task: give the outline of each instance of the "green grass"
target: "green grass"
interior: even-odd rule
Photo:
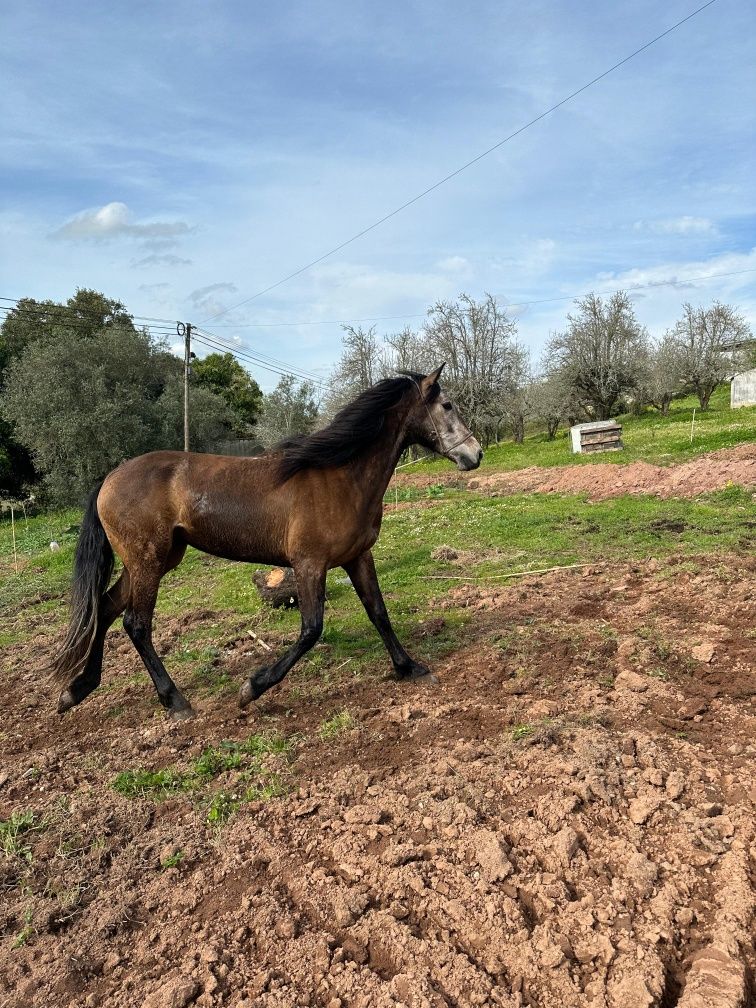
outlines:
[[[572,455],[568,432],[562,428],[551,443],[542,432],[532,432],[521,446],[509,441],[486,448],[480,473],[514,470],[531,466],[590,465],[597,461],[619,464],[640,460],[662,465],[678,463],[711,451],[733,446],[756,439],[756,407],[730,408],[730,386],[725,383],[714,392],[708,411],[702,412],[696,398],[692,396],[673,401],[668,418],[650,409],[639,416],[624,415],[617,418],[623,427],[624,451],[603,453],[597,455]],[[442,458],[405,467],[402,473],[448,474],[450,463]],[[696,412],[692,440],[690,436],[694,408]],[[386,499],[394,499],[392,490]]]
[[[436,500],[428,507],[387,512],[374,552],[384,594],[399,636],[414,632],[420,619],[434,614],[434,601],[447,593],[459,577],[491,577],[508,573],[579,562],[614,562],[679,553],[692,555],[718,553],[753,546],[753,531],[744,520],[753,516],[752,492],[735,486],[696,499],[660,500],[651,496],[631,495],[590,503],[585,496],[524,494],[493,498],[467,492]],[[276,650],[299,632],[299,612],[264,607],[251,581],[252,567],[212,558],[189,549],[184,563],[164,579],[157,607],[157,625],[162,617],[207,608],[219,615],[193,628],[166,659],[180,681],[218,694],[238,687],[223,671],[221,648],[235,630],[252,629]],[[359,677],[371,666],[386,667],[384,647],[341,570],[328,574],[325,628],[321,641],[291,674],[298,686],[324,682],[331,675]],[[63,624],[73,548],[71,544],[66,575],[46,568],[45,590],[58,596],[38,602],[37,555],[29,559],[27,571],[0,578],[0,593],[9,586],[21,609],[1,629],[17,640]],[[421,657],[435,661],[454,650],[469,613],[447,609],[441,631],[422,640]],[[471,553],[464,567],[430,557],[440,544]],[[270,655],[250,638],[250,665],[266,663]],[[664,527],[675,522],[676,533]]]
[[[318,736],[321,741],[329,741],[348,731],[356,727],[357,723],[350,711],[346,709],[334,714],[332,717],[323,721],[318,728]]]
[[[289,757],[296,740],[273,733],[251,735],[243,742],[224,741],[218,746],[209,746],[183,770],[173,767],[157,770],[144,769],[126,770],[118,774],[112,782],[113,789],[127,798],[148,798],[159,800],[183,795],[204,797],[208,824],[220,825],[244,803],[257,800],[265,800],[285,794],[288,788],[280,774],[265,768],[263,761],[266,756],[275,755]],[[222,774],[235,772],[233,791],[221,791],[211,794],[206,792],[207,785]]]
[[[27,810],[13,812],[7,820],[0,820],[0,850],[6,858],[17,858],[28,861],[31,859],[31,849],[26,843],[26,834],[35,829],[39,829],[40,825],[33,811]]]
[[[753,532],[745,519],[754,515],[751,492],[735,486],[691,500],[660,500],[651,496],[630,495],[590,504],[585,496],[522,494],[493,498],[436,483],[427,488],[390,489],[387,499],[424,499],[427,506],[389,511],[374,551],[380,579],[399,636],[415,633],[419,620],[436,615],[434,604],[464,577],[490,578],[490,585],[510,583],[495,577],[514,572],[579,562],[613,562],[679,553],[692,556],[753,547]],[[167,655],[167,666],[188,689],[219,695],[235,690],[239,683],[224,670],[224,649],[230,637],[252,630],[276,652],[297,635],[300,620],[297,610],[271,609],[262,603],[251,579],[256,566],[230,563],[189,549],[181,566],[163,578],[155,622],[202,608],[215,614],[190,627]],[[0,646],[9,650],[42,634],[59,633],[67,617],[66,607],[80,512],[72,509],[16,521],[16,556],[13,551],[10,521],[0,520],[0,594],[4,610],[0,630]],[[729,410],[728,387],[717,390],[708,413],[697,412],[693,445],[689,441],[693,398],[675,402],[669,419],[655,413],[623,418],[626,452],[572,457],[565,436],[549,444],[541,434],[528,437],[524,446],[503,444],[488,451],[483,469],[510,469],[528,465],[618,463],[640,458],[667,463],[752,438],[756,430],[756,409]],[[293,687],[304,692],[325,688],[345,677],[358,678],[388,664],[384,648],[341,570],[328,574],[324,635],[314,650],[298,664],[292,674]],[[455,649],[469,612],[451,609],[443,612],[445,624],[415,648],[424,660],[436,661]],[[467,552],[464,565],[432,560],[432,551],[442,544]],[[249,637],[250,666],[268,664],[270,653]],[[440,459],[403,470],[450,473],[449,462]],[[106,681],[104,688],[122,688],[126,680]],[[55,553],[48,548],[53,539],[61,545]],[[671,567],[669,576],[679,576],[680,569]]]

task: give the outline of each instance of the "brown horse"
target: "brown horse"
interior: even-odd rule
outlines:
[[[345,569],[389,653],[398,679],[411,679],[430,674],[427,668],[410,657],[395,635],[381,595],[371,551],[381,528],[383,496],[402,450],[416,442],[453,460],[462,471],[478,467],[483,450],[437,383],[443,365],[428,375],[409,374],[379,382],[342,409],[328,427],[311,435],[291,439],[257,459],[168,451],[152,452],[119,465],[91,495],[77,546],[70,623],[63,649],[54,666],[53,675],[65,685],[57,708],[61,714],[79,703],[100,684],[105,633],[121,612],[125,629],[148,670],[163,706],[174,718],[191,716],[191,706],[171,679],[152,644],[152,620],[161,578],[180,563],[188,545],[227,559],[292,566],[297,578],[302,627],[298,641],[275,663],[256,672],[241,688],[239,699],[242,708],[281,680],[303,654],[313,647],[322,633],[326,571],[339,565]],[[109,588],[116,552],[124,566],[115,583]]]

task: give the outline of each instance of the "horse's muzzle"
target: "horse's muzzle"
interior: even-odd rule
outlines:
[[[483,457],[483,452],[481,446],[474,438],[469,441],[462,444],[449,454],[450,459],[454,461],[460,471],[469,471],[478,468]]]

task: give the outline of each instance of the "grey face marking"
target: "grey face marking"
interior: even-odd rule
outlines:
[[[460,470],[465,471],[477,468],[482,458],[482,450],[480,444],[460,417],[454,404],[442,390],[438,397],[431,403],[427,405],[427,423],[424,431],[434,449],[454,462]]]

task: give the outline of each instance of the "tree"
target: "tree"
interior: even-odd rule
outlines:
[[[133,320],[122,304],[90,289],[77,289],[76,294],[64,304],[27,298],[21,299],[6,317],[0,330],[0,371],[14,359],[18,357],[30,343],[38,340],[55,338],[66,339],[69,332],[75,332],[81,336],[92,336],[103,329],[116,327],[134,330]]]
[[[388,355],[385,364],[386,377],[398,371],[411,371],[417,373],[426,374],[433,370],[434,364],[431,356],[433,352],[423,334],[418,333],[409,326],[405,326],[400,332],[386,336],[385,340]]]
[[[443,379],[445,388],[455,400],[466,421],[479,438],[486,442],[493,436],[492,418],[500,414],[502,392],[513,387],[512,376],[517,370],[516,323],[489,293],[479,303],[467,294],[461,294],[457,302],[438,301],[428,312],[428,319],[423,327],[424,359],[446,364]]]
[[[134,330],[133,322],[122,304],[92,290],[80,289],[64,304],[27,298],[21,299],[7,315],[0,328],[0,397],[5,381],[4,372],[13,361],[19,358],[29,345],[40,340],[55,340],[66,342],[72,334],[90,336],[101,329],[115,326]],[[10,421],[0,417],[0,492],[17,497],[25,484],[36,482],[40,478],[29,452],[20,442]]]
[[[315,396],[315,386],[309,382],[300,382],[291,375],[283,375],[279,381],[275,389],[264,397],[261,413],[257,425],[257,432],[264,446],[271,447],[281,440],[299,434],[307,434],[313,430],[318,417],[319,404]]]
[[[181,362],[143,332],[128,325],[105,328],[92,335],[69,329],[65,341],[56,330],[49,338],[32,341],[6,370],[6,385],[2,398],[2,410],[14,426],[14,436],[30,452],[50,498],[59,504],[77,501],[122,460],[158,448],[181,448],[182,405]],[[193,424],[198,439],[226,431],[235,419],[227,403],[209,390],[202,389]],[[208,396],[214,401],[213,425],[207,419],[210,407]]]
[[[206,387],[190,387],[189,404],[189,424],[190,446],[192,451],[211,451],[214,444],[228,436],[230,432],[237,431],[240,425],[240,417],[223,396]],[[174,375],[169,378],[163,391],[156,403],[158,445],[163,448],[179,450],[183,448],[184,430],[184,411],[183,407],[184,389],[182,377]]]
[[[249,434],[249,427],[255,424],[262,406],[263,395],[259,385],[231,353],[210,353],[204,359],[193,361],[191,369],[193,385],[206,389],[222,397],[243,422],[237,433],[241,435]]]
[[[524,440],[526,423],[535,413],[535,404],[529,352],[522,344],[513,341],[510,348],[510,359],[505,380],[491,401],[495,412],[492,418],[495,422],[495,438],[498,444],[499,430],[502,420],[508,420],[514,443],[522,444]]]
[[[657,408],[663,416],[668,416],[671,401],[685,390],[684,360],[678,342],[672,333],[668,332],[651,346],[645,371],[645,375],[640,392],[640,400]]]
[[[605,302],[599,295],[591,294],[576,302],[577,312],[568,316],[568,330],[553,335],[547,345],[548,371],[553,374],[558,374],[567,387],[573,390],[579,401],[599,420],[608,419],[624,395],[636,389],[642,381],[647,354],[648,337],[645,329],[635,317],[628,295],[620,290]]]
[[[550,374],[533,384],[531,391],[534,416],[546,425],[547,440],[554,440],[561,421],[569,422],[576,421],[581,412],[580,404],[576,401],[573,388],[567,385],[560,374]]]
[[[324,417],[331,418],[350,400],[380,380],[385,375],[385,363],[380,344],[374,326],[366,330],[359,326],[343,325],[342,350],[340,359],[329,379],[329,387],[326,397],[324,412]]]
[[[693,389],[698,398],[702,410],[707,410],[712,393],[721,381],[737,372],[745,356],[743,344],[751,339],[751,332],[747,323],[732,306],[715,301],[710,307],[694,309],[690,303],[683,305],[683,315],[673,328],[671,336],[680,354],[683,378]]]

